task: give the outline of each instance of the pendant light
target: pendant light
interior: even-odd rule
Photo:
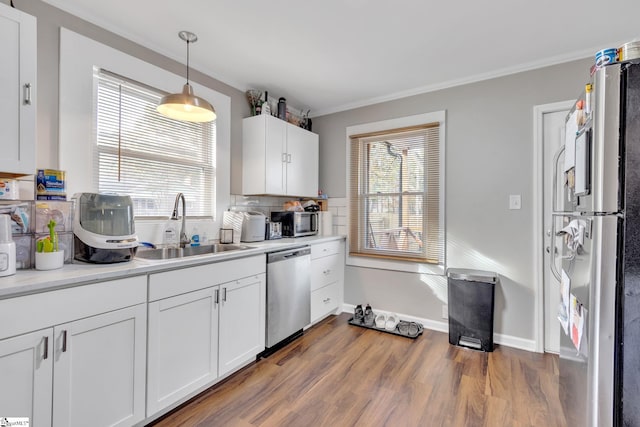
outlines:
[[[187,81],[181,93],[177,93],[165,95],[161,100],[157,108],[158,112],[170,118],[184,121],[195,122],[210,122],[216,118],[215,110],[211,104],[202,98],[194,95],[192,86],[189,83],[189,44],[197,41],[197,36],[191,32],[185,31],[180,31],[178,36],[187,43],[187,71],[186,75]]]

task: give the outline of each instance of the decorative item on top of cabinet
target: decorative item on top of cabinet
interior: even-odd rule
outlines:
[[[318,135],[271,116],[263,115],[243,119],[243,195],[273,195],[303,197],[316,197],[318,188],[318,177],[319,139]]]
[[[262,92],[255,89],[251,89],[246,91],[247,100],[251,108],[251,115],[254,116],[257,114],[257,107],[261,106]]]
[[[0,177],[14,177],[33,174],[35,169],[36,119],[36,73],[37,39],[36,18],[0,2],[0,29],[3,35],[0,44],[0,63],[16,65],[7,68],[0,80],[0,91],[3,95],[0,99],[0,110],[2,114],[3,124],[0,128],[0,141],[2,141],[2,154],[0,158]]]

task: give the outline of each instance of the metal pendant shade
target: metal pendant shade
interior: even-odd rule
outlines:
[[[194,95],[193,89],[189,82],[189,44],[198,40],[195,34],[185,31],[181,31],[178,36],[183,40],[187,42],[187,81],[181,93],[177,93],[165,95],[161,100],[157,108],[158,112],[168,117],[179,120],[194,122],[210,122],[216,118],[215,110],[211,104],[202,98]]]

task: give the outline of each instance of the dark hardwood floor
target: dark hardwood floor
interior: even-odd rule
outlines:
[[[344,314],[328,319],[305,332],[304,336],[269,357],[249,366],[156,422],[154,426],[368,426],[514,426],[566,426],[558,399],[557,386],[558,379],[557,356],[539,354],[498,346],[490,354],[449,345],[447,334],[427,330],[416,340],[349,325],[347,321],[351,316]]]

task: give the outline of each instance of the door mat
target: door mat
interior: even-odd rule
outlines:
[[[362,323],[356,322],[353,317],[349,319],[348,324],[374,330],[388,333],[409,338],[414,339],[421,335],[424,329],[423,325],[415,322],[400,321],[394,330],[388,330],[384,328],[379,328],[374,325],[369,326]],[[412,325],[416,325],[413,328],[417,327],[417,332],[414,334],[410,334],[408,331],[412,329]]]

